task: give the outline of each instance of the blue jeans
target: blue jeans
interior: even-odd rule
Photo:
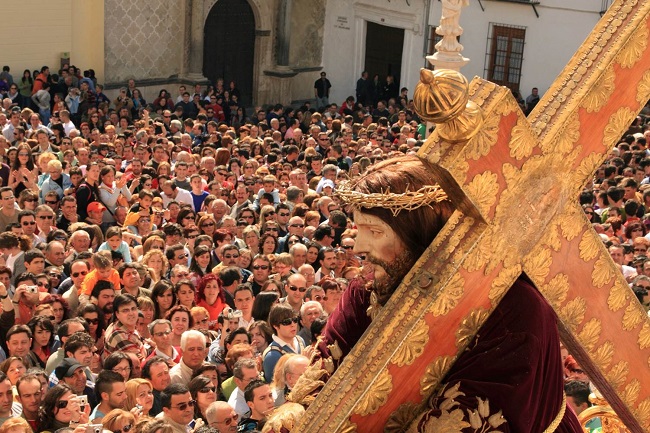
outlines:
[[[49,124],[51,115],[51,110],[49,109],[50,108],[46,109],[39,108],[39,114],[41,118],[42,124],[47,126]]]

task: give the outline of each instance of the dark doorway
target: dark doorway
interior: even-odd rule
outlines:
[[[385,80],[386,75],[390,74],[394,76],[395,82],[399,87],[400,79],[404,37],[404,29],[386,26],[367,21],[366,47],[365,56],[365,70],[368,71],[370,79],[376,74],[379,74],[381,82]]]
[[[252,104],[254,57],[255,37],[255,20],[253,12],[247,0],[218,0],[209,12],[204,29],[204,44],[203,75],[215,84],[218,78],[224,78],[224,87],[228,89],[230,81],[234,80],[241,94],[241,105],[249,108]]]

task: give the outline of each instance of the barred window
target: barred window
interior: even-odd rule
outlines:
[[[502,24],[490,23],[489,27],[486,54],[486,74],[487,79],[496,83],[507,87],[514,91],[519,91],[525,41],[525,27],[506,25]]]

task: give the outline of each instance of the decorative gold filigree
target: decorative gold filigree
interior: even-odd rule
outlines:
[[[602,245],[602,241],[591,231],[588,230],[583,233],[583,235],[579,245],[579,255],[582,260],[586,262],[590,261],[596,257],[601,249]],[[607,279],[608,282],[611,278],[611,277]]]
[[[623,46],[616,59],[617,62],[624,68],[630,68],[639,61],[644,51],[646,50],[648,42],[648,27],[643,23],[631,36],[627,42]]]
[[[636,379],[632,379],[623,389],[621,394],[621,398],[629,407],[633,407],[637,400],[638,400],[641,387],[640,381]]]
[[[263,431],[263,433],[272,432],[280,433],[283,428],[288,431],[291,431],[305,413],[305,408],[301,405],[296,403],[286,402],[286,403],[276,408],[267,418]]]
[[[551,251],[547,248],[540,249],[536,248],[524,258],[524,269],[531,279],[538,284],[541,284],[547,277],[550,271],[550,266],[552,262]]]
[[[489,315],[489,313],[486,309],[479,308],[469,313],[463,320],[456,332],[456,347],[460,349],[466,347],[474,337]]]
[[[614,353],[614,345],[609,341],[605,341],[601,346],[596,349],[591,358],[594,363],[598,366],[601,371],[603,371],[607,369],[611,363]]]
[[[429,311],[435,316],[446,315],[449,311],[455,307],[462,296],[464,291],[464,287],[465,283],[464,279],[460,274],[456,273],[443,289],[441,289],[438,294]]]
[[[501,117],[493,115],[485,119],[483,126],[478,132],[468,143],[465,149],[465,158],[470,159],[477,160],[489,153],[491,149],[496,143],[498,136],[499,126]]]
[[[641,110],[645,105],[650,98],[650,71],[645,71],[640,82],[638,83],[637,88],[637,93],[636,100],[640,105],[639,110]]]
[[[550,248],[554,251],[559,251],[562,245],[559,232],[559,223],[553,223],[549,225],[547,232],[542,240],[542,243]]]
[[[574,177],[576,184],[581,186],[585,184],[588,179],[592,178],[596,170],[601,164],[604,157],[596,153],[592,153],[581,161],[577,170],[576,171],[576,176]]]
[[[638,341],[639,348],[642,350],[647,348],[650,347],[650,324],[646,321],[639,332]]]
[[[335,340],[334,344],[330,345],[328,345],[328,348],[333,359],[335,360],[339,360],[342,358],[343,354],[342,350],[341,350],[337,340]]]
[[[565,302],[569,289],[569,284],[568,275],[561,273],[556,275],[546,284],[540,287],[540,291],[552,306],[557,309]]]
[[[585,214],[582,210],[576,206],[567,206],[563,212],[558,215],[557,219],[563,236],[566,240],[570,241],[574,238],[585,228],[584,219],[581,214]]]
[[[422,355],[425,347],[429,340],[429,328],[426,323],[422,322],[423,323],[419,326],[404,340],[391,360],[391,362],[400,367],[412,364],[415,359]]]
[[[615,87],[615,73],[613,65],[610,65],[603,73],[601,77],[593,87],[592,86],[580,105],[585,108],[588,113],[597,112],[603,107],[610,98],[614,91]]]
[[[617,311],[622,308],[628,300],[628,298],[630,295],[630,289],[624,284],[617,280],[611,288],[610,293],[608,299],[608,306],[611,311]]]
[[[297,381],[291,392],[287,397],[287,401],[298,403],[305,406],[309,406],[315,398],[314,392],[321,388],[325,385],[324,379],[327,375],[327,371],[320,368],[319,363],[316,362],[309,366]]]
[[[455,360],[455,357],[449,356],[437,357],[433,362],[429,364],[420,380],[420,394],[425,397],[431,395],[436,388]]]
[[[644,424],[649,420],[650,420],[650,397],[645,399],[638,405],[638,406],[635,412],[638,417]]]
[[[521,266],[518,264],[509,268],[503,268],[493,281],[488,296],[493,306],[496,306],[497,304],[505,294],[514,281],[518,278],[522,271]]]
[[[606,375],[611,384],[616,388],[620,388],[625,382],[629,373],[629,365],[627,361],[620,361],[614,365]]]
[[[592,273],[592,284],[596,287],[601,288],[611,281],[614,276],[615,275],[610,263],[603,254],[596,262]]]
[[[407,429],[409,425],[417,416],[422,406],[412,403],[405,403],[397,407],[399,408],[390,415],[384,427],[384,433],[404,433]]]
[[[559,314],[566,326],[574,332],[583,320],[586,312],[586,302],[582,297],[577,297],[567,303],[560,309]]]
[[[509,143],[510,152],[510,156],[518,160],[521,160],[530,156],[536,143],[535,137],[530,128],[527,118],[519,116],[516,125],[512,128],[511,135],[511,139]]]
[[[555,141],[547,140],[541,144],[542,151],[545,153],[558,152],[562,154],[567,154],[573,150],[580,137],[580,125],[578,112],[574,111],[569,117],[566,122],[557,134]]]
[[[615,113],[610,116],[607,126],[605,128],[602,143],[605,147],[610,147],[618,141],[636,116],[634,112],[627,107],[623,107],[618,109]]]
[[[358,430],[357,426],[354,422],[353,424],[348,418],[338,431],[340,433],[356,433]]]
[[[386,403],[393,388],[392,378],[388,370],[384,369],[360,400],[355,410],[355,414],[363,416],[369,415],[375,413]]]
[[[582,329],[578,335],[578,339],[586,350],[589,351],[593,350],[600,337],[602,327],[601,320],[593,318],[584,325]]]
[[[466,188],[466,192],[484,216],[488,215],[490,209],[496,201],[499,186],[497,183],[497,175],[490,171],[486,171],[475,176]]]
[[[647,318],[647,314],[641,305],[637,301],[636,299],[632,299],[626,308],[623,318],[623,329],[627,331],[631,330],[637,326],[643,321]]]

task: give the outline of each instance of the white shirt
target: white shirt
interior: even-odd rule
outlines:
[[[177,194],[175,198],[168,197],[165,193],[160,193],[163,200],[163,205],[166,209],[168,206],[170,201],[174,200],[180,204],[188,204],[193,206],[194,204],[193,198],[190,192],[184,189],[176,187]]]
[[[15,255],[10,255],[6,260],[6,267],[13,270],[14,268],[14,264],[18,257],[20,257],[21,254],[25,254],[24,253],[22,250]]]
[[[251,411],[245,400],[244,392],[237,387],[230,397],[228,403],[242,419],[244,417]]]

